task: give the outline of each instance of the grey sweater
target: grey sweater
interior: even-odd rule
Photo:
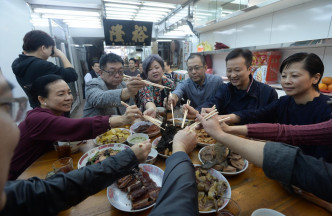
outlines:
[[[116,115],[124,115],[126,108],[121,105],[121,97],[122,89],[126,88],[126,83],[124,82],[120,83],[115,89],[109,89],[104,81],[101,77],[93,79],[86,84],[85,91],[86,97],[86,101],[83,113],[83,117],[90,117],[100,115],[104,115],[102,116],[109,115],[107,116]],[[129,104],[133,106],[135,100],[131,97],[130,100],[124,101]]]

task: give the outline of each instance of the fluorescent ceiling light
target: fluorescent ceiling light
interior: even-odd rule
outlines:
[[[157,7],[170,8],[176,8],[176,6],[172,4],[163,3],[155,2],[144,2],[143,5],[146,6],[153,6]]]
[[[155,41],[160,42],[171,42],[173,40],[167,39],[158,39]]]
[[[131,18],[134,16],[132,15],[116,15],[108,14],[107,17],[114,17],[112,18],[117,17],[121,17],[125,18],[126,17]]]
[[[144,6],[139,9],[144,10],[152,11],[150,10],[154,11],[169,12],[172,10],[164,8],[150,7],[146,7]]]
[[[135,9],[139,7],[135,5],[126,5],[109,3],[105,3],[105,6],[108,7],[123,8],[130,8]]]
[[[119,3],[123,4],[127,4],[140,5],[141,3],[140,2],[130,1],[115,0],[102,0],[105,2]]]
[[[126,15],[131,16],[137,14],[134,12],[126,12],[126,14],[125,14],[121,11],[107,11],[107,16],[109,14],[116,15],[114,14],[119,15]]]
[[[105,17],[108,19],[121,20],[133,20],[133,18],[131,17]]]
[[[163,17],[163,15],[153,14],[136,14],[136,17]]]
[[[112,11],[125,12],[137,12],[137,9],[133,9],[119,8],[115,8],[107,7],[105,8],[106,12]]]
[[[55,14],[72,15],[76,15],[93,16],[100,16],[99,12],[84,11],[70,10],[59,10],[55,9],[39,8],[35,8],[34,11],[36,13],[42,13],[47,14],[47,13],[51,14]]]
[[[44,14],[43,13],[42,18],[46,18],[46,19],[50,18],[55,19],[64,19],[81,20],[97,20],[101,19],[98,17],[94,17],[80,16],[66,16],[62,15],[48,14]]]
[[[151,11],[143,10],[139,10],[138,14],[139,13],[154,14],[165,15],[169,13],[162,11]]]

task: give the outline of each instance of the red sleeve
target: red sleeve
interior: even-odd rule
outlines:
[[[26,125],[31,137],[36,140],[56,140],[54,141],[63,140],[68,140],[73,141],[89,139],[95,138],[99,134],[103,133],[109,129],[109,116],[99,116],[76,119],[67,118],[62,116],[56,116],[46,112],[39,112],[37,113],[32,113],[26,120]]]
[[[330,145],[332,138],[332,120],[316,124],[306,125],[290,125],[270,124],[266,123],[258,124],[247,124],[248,130],[248,137],[259,139],[277,141],[297,146],[298,145]]]

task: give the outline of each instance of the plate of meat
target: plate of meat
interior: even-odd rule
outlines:
[[[105,159],[110,156],[112,156],[125,149],[130,148],[129,146],[123,144],[117,143],[113,144],[109,144],[96,147],[92,149],[91,149],[82,156],[79,160],[77,165],[78,169],[87,165],[89,165],[97,163]]]
[[[211,164],[211,167],[222,173],[222,174],[227,176],[240,174],[241,173],[245,171],[248,167],[248,161],[243,158],[239,155],[223,145],[219,146],[218,145],[219,149],[216,149],[216,145],[209,145],[211,146],[206,146],[201,149],[198,154],[199,159],[202,164],[209,163]]]
[[[155,125],[150,122],[142,121],[134,123],[130,128],[130,131],[133,133],[142,133],[147,134],[150,136],[148,137],[153,137],[159,134],[160,133],[160,129],[159,127]]]
[[[150,164],[139,164],[139,171],[133,174],[125,176],[117,181],[107,188],[107,195],[108,199],[112,206],[122,211],[129,212],[140,212],[150,208],[155,205],[162,183],[164,173],[165,172],[158,167]]]
[[[194,164],[195,168],[195,172],[196,180],[198,191],[198,197],[199,213],[212,213],[217,211],[216,206],[218,207],[218,211],[224,208],[228,203],[231,196],[231,188],[226,178],[219,172],[214,169],[210,168],[211,169],[205,169],[201,168],[201,165]]]

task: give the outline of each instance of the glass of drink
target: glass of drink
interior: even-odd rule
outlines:
[[[53,166],[54,173],[63,172],[63,173],[67,173],[72,170],[73,170],[73,161],[71,157],[63,157],[65,158],[61,158],[54,162],[52,166]]]

